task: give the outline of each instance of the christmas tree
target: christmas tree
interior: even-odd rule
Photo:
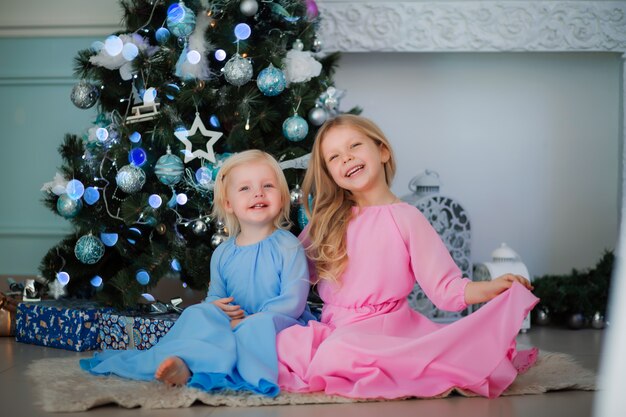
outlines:
[[[210,217],[213,183],[221,164],[230,154],[253,148],[265,150],[280,161],[292,189],[293,217],[302,228],[301,192],[298,188],[317,127],[337,112],[341,91],[334,88],[332,77],[338,54],[324,54],[316,34],[320,19],[314,0],[229,0],[202,1],[122,0],[124,30],[79,52],[75,60],[75,76],[80,80],[71,91],[71,99],[77,107],[86,109],[97,105],[98,116],[86,135],[67,134],[59,150],[64,162],[54,181],[45,187],[44,204],[74,225],[74,232],[49,251],[39,267],[52,293],[91,298],[119,307],[133,306],[163,276],[179,277],[183,286],[204,290],[208,285],[211,253],[228,235],[221,223]]]

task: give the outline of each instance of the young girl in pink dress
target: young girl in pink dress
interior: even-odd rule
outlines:
[[[537,350],[516,351],[515,339],[524,318],[538,300],[529,290],[531,286],[524,277],[508,274],[487,282],[474,282],[464,278],[437,234],[417,208],[400,201],[389,189],[396,168],[389,140],[374,123],[362,117],[351,115],[342,115],[325,123],[318,132],[303,185],[304,195],[314,195],[314,203],[304,205],[311,220],[301,235],[320,296],[324,303],[320,322],[310,321],[307,326],[294,326],[278,333],[279,384],[282,389],[294,392],[313,392],[317,391],[354,398],[396,398],[409,396],[428,397],[444,394],[456,388],[492,398],[501,394],[514,380],[518,374],[536,362]],[[472,304],[490,301],[477,311],[451,324],[436,324],[409,307],[407,300],[416,280],[438,308],[457,312]]]

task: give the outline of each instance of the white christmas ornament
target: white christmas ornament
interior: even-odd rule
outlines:
[[[57,172],[51,182],[44,183],[40,191],[49,193],[51,192],[57,195],[61,195],[66,192],[66,188],[68,181],[61,174]]]
[[[213,146],[224,133],[209,130],[205,127],[198,113],[196,113],[194,121],[190,129],[188,130],[178,130],[173,134],[185,145],[184,158],[185,163],[191,161],[197,157],[209,160],[211,162],[215,163],[216,161],[215,155],[213,150]],[[195,134],[199,130],[202,135],[209,138],[206,144],[206,151],[200,150],[192,151],[192,144],[188,137]]]
[[[132,77],[131,70],[131,63],[126,59],[122,53],[111,55],[105,46],[95,55],[88,60],[94,65],[106,68],[110,70],[118,69],[123,79],[131,79],[126,77]],[[134,44],[137,48],[138,52],[150,56],[154,54],[158,49],[158,47],[150,46],[149,41],[138,34],[123,34],[118,36],[124,46],[130,43]]]
[[[307,82],[312,78],[320,75],[323,66],[313,57],[311,51],[302,51],[294,49],[288,51],[283,63],[283,69],[287,83],[294,83]]]

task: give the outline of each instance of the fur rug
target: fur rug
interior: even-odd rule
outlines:
[[[345,403],[378,400],[359,400],[321,394],[302,394],[282,393],[274,399],[248,393],[234,392],[209,393],[191,388],[171,388],[159,382],[146,382],[123,379],[114,376],[106,377],[94,376],[80,369],[76,358],[53,358],[36,360],[28,366],[27,373],[35,382],[39,404],[45,411],[54,412],[82,411],[105,404],[113,403],[126,408],[141,407],[151,409],[188,407],[197,401],[214,406],[247,406],[328,403]],[[537,394],[555,390],[596,390],[596,374],[583,368],[568,354],[541,352],[536,365],[520,376],[502,395],[514,395]],[[457,389],[440,396],[441,398],[455,392],[468,397],[474,395]]]

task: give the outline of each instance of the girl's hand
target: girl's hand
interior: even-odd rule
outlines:
[[[466,286],[465,295],[465,300],[467,304],[473,304],[487,302],[511,287],[515,281],[521,284],[529,290],[533,290],[533,287],[527,279],[519,275],[509,274],[505,274],[490,281],[475,282],[471,282]]]
[[[231,320],[230,325],[231,325],[231,329],[234,329],[239,323],[243,321],[243,318],[239,319],[235,319]]]
[[[233,305],[229,304],[234,301],[234,297],[226,297],[228,298],[223,298],[213,301],[212,303],[222,310],[231,320],[238,319],[242,319],[246,313],[241,309],[239,305]]]

